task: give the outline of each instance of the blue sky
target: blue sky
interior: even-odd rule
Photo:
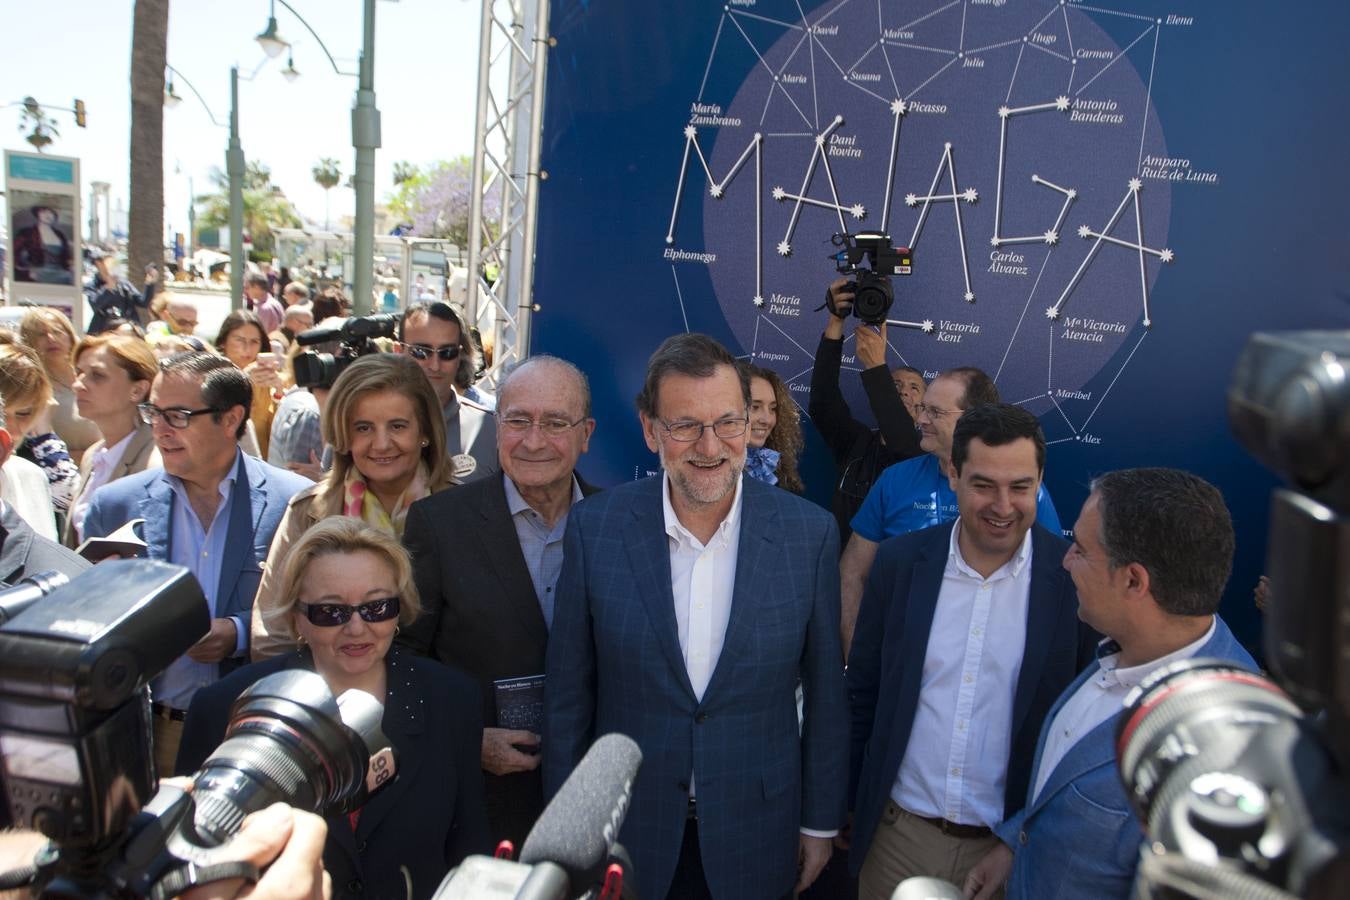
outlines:
[[[57,113],[61,136],[46,152],[80,158],[86,203],[90,181],[109,181],[114,203],[127,201],[130,113],[129,82],[133,0],[0,0],[0,21],[8,24],[0,60],[0,107],[30,94],[45,104],[69,107],[78,96],[88,107],[88,128],[79,130],[68,113]],[[375,91],[382,116],[382,147],[377,156],[377,202],[392,189],[391,169],[396,159],[423,163],[473,152],[479,10],[478,0],[378,0],[376,7]],[[320,156],[339,159],[344,177],[352,171],[350,115],[357,79],[336,74],[311,34],[278,3],[276,13],[280,33],[293,43],[294,66],[303,74],[293,83],[280,76],[286,54],[263,65],[253,81],[240,83],[240,133],[246,157],[263,161],[304,216],[323,224],[325,196],[309,172]],[[229,121],[229,67],[237,63],[245,77],[266,58],[254,37],[266,27],[270,0],[172,0],[167,60],[197,88],[220,123]],[[208,191],[210,168],[223,168],[228,132],[215,126],[185,84],[175,78],[175,90],[185,101],[165,113],[164,139],[166,226],[186,232],[189,176],[198,195]],[[355,72],[361,43],[362,0],[289,0],[323,40],[343,70]],[[0,147],[32,151],[19,128],[19,109],[0,109]],[[353,191],[336,187],[331,196],[333,222],[354,211]]]

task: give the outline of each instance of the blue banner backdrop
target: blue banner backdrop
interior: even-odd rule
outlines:
[[[1350,63],[1342,48],[1350,7],[1325,1],[1292,9],[1257,3],[945,0],[743,0],[671,4],[555,0],[551,32],[558,40],[549,69],[538,243],[534,350],[571,358],[590,374],[599,425],[582,469],[596,483],[611,484],[656,470],[633,411],[648,356],[665,336],[684,330],[704,331],[782,375],[805,412],[813,353],[825,320],[817,308],[834,273],[830,236],[839,231],[884,230],[914,251],[915,273],[898,281],[888,340],[895,358],[931,373],[957,365],[978,365],[995,376],[1002,395],[1040,415],[1050,445],[1045,478],[1067,527],[1074,521],[1092,475],[1130,465],[1178,465],[1216,482],[1227,496],[1238,533],[1238,556],[1223,613],[1246,644],[1257,650],[1260,625],[1250,595],[1264,561],[1268,493],[1275,483],[1228,435],[1224,394],[1236,354],[1253,330],[1348,327],[1350,131],[1341,112]],[[825,448],[807,423],[806,475],[811,498],[827,504],[835,475]],[[856,378],[845,371],[846,393],[861,417],[867,409]],[[857,370],[848,338],[844,368]]]

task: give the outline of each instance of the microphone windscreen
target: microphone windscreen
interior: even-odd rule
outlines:
[[[633,740],[621,734],[614,733],[599,737],[545,809],[525,840],[518,859],[525,864],[552,862],[562,866],[574,880],[596,870],[606,862],[627,811],[633,782],[642,759],[641,751]]]
[[[941,879],[926,877],[910,877],[901,882],[891,895],[891,900],[965,900],[962,891],[952,884]]]

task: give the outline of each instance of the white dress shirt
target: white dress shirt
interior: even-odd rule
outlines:
[[[53,541],[59,541],[51,495],[46,476],[37,465],[12,453],[0,470],[0,498],[20,516],[36,534]]]
[[[732,605],[740,531],[742,504],[742,482],[737,480],[732,507],[706,545],[702,543],[680,523],[670,500],[671,485],[668,474],[663,476],[663,508],[665,528],[668,535],[673,596],[679,641],[692,687],[700,702],[721,654]]]
[[[1047,733],[1039,768],[1035,774],[1033,800],[1038,796],[1057,766],[1077,742],[1098,726],[1121,711],[1127,694],[1151,672],[1172,662],[1191,658],[1214,636],[1217,621],[1212,618],[1211,625],[1199,639],[1163,657],[1131,667],[1118,667],[1120,656],[1119,648],[1098,658],[1099,670],[1085,680],[1057,712]],[[1108,639],[1100,643],[1103,649],[1116,645]]]
[[[90,475],[83,490],[73,503],[70,515],[77,542],[82,541],[84,536],[83,527],[94,492],[100,487],[109,482],[109,476],[119,464],[137,430],[133,429],[122,439],[114,445],[101,447],[94,455],[91,466]]]
[[[1032,537],[1029,530],[1013,557],[986,579],[966,563],[959,549],[960,520],[952,528],[948,556],[923,663],[919,700],[907,748],[890,795],[900,807],[920,816],[937,817],[961,824],[995,826],[1003,821],[1005,786],[1010,749],[1014,699],[1025,647],[1032,560]]]

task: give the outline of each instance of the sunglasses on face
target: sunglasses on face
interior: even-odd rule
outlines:
[[[398,597],[389,597],[369,601],[355,606],[336,603],[298,603],[311,624],[322,627],[342,626],[348,623],[354,613],[367,623],[383,622],[397,617],[400,612],[400,601]]]
[[[416,360],[424,361],[433,355],[438,356],[441,361],[452,361],[458,357],[460,350],[459,345],[450,345],[434,348],[426,345],[403,343],[402,345],[406,352]]]

